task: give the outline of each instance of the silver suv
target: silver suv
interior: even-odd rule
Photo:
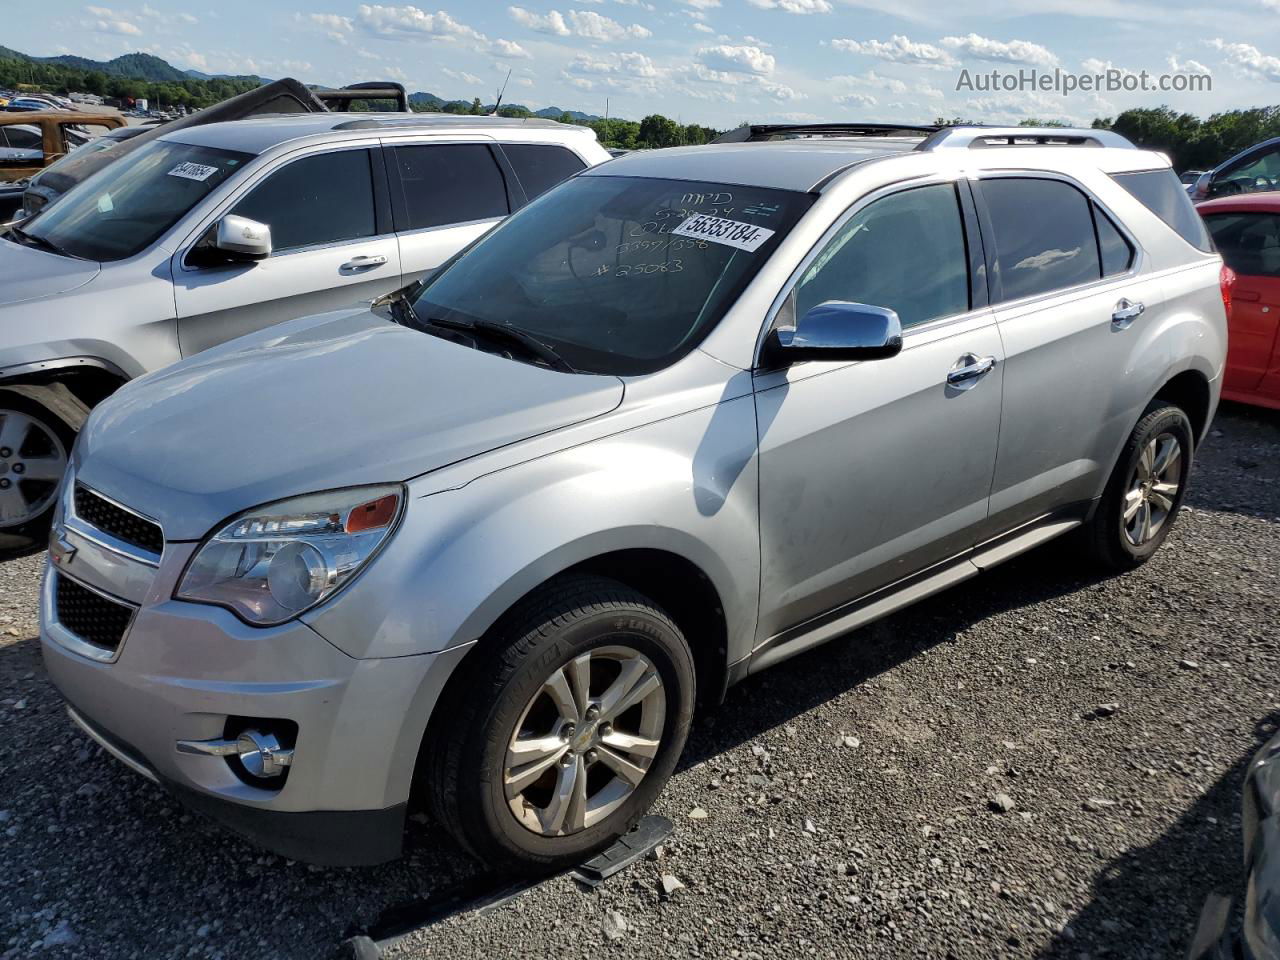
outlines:
[[[1145,562],[1168,535],[1185,493],[1193,453],[1217,406],[1226,343],[1223,268],[1168,161],[1102,131],[949,129],[930,134],[782,139],[636,153],[568,180],[507,220],[426,283],[378,308],[302,319],[238,340],[125,386],[90,416],[65,481],[42,596],[43,657],[77,724],[127,765],[290,858],[361,864],[397,856],[413,785],[464,846],[492,865],[546,867],[576,862],[626,830],[657,797],[683,749],[695,702],[717,703],[729,684],[1071,531],[1100,568],[1119,572]]]
[[[89,409],[123,382],[224,341],[287,319],[373,300],[428,274],[506,215],[564,178],[610,158],[589,129],[547,121],[435,115],[324,113],[283,115],[190,127],[165,133],[90,177],[58,202],[0,237],[0,556],[45,542],[67,452]]]

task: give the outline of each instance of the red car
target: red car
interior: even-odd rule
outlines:
[[[1228,356],[1222,393],[1223,399],[1280,409],[1280,288],[1280,191],[1221,197],[1198,204],[1197,209],[1203,217],[1225,262],[1237,274],[1231,295]]]

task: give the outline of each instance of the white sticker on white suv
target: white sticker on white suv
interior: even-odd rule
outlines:
[[[215,166],[204,165],[191,162],[182,162],[169,171],[167,175],[198,181],[203,181],[219,171]]]
[[[702,214],[693,214],[669,232],[672,234],[699,238],[753,252],[768,240],[775,231],[749,223]]]

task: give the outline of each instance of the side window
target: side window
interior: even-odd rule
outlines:
[[[320,244],[329,244],[376,235],[375,208],[369,153],[364,148],[313,155],[293,161],[270,175],[230,212],[271,226],[273,251],[283,251]]]
[[[1170,168],[1159,170],[1114,174],[1112,178],[1191,245],[1205,252],[1210,252],[1212,248],[1207,231],[1201,218],[1192,204],[1185,187]]]
[[[395,147],[393,152],[403,194],[403,223],[396,223],[399,230],[411,230],[506,216],[509,212],[505,181],[489,147],[483,144],[437,144]]]
[[[1107,277],[1124,273],[1128,271],[1133,261],[1134,251],[1129,241],[1125,238],[1107,215],[1095,204],[1091,204],[1097,236],[1103,276]]]
[[[9,147],[17,149],[34,150],[42,150],[43,146],[42,132],[39,127],[24,125],[9,125],[2,128],[7,139]]]
[[[1273,146],[1259,155],[1247,160],[1238,167],[1225,171],[1210,184],[1210,196],[1218,196],[1280,189],[1280,147]]]
[[[530,201],[552,187],[585,168],[585,164],[576,154],[564,147],[541,144],[503,144],[502,148],[515,171]]]
[[[1090,201],[1077,189],[1061,181],[1027,178],[989,178],[979,182],[990,215],[996,252],[996,272],[1004,301],[1050,292],[1099,279],[1101,275],[1098,241],[1095,237]]]
[[[810,265],[796,287],[795,306],[797,318],[825,300],[844,300],[895,309],[904,327],[969,310],[969,282],[964,231],[955,187],[951,183],[905,190],[875,201],[850,219]]]
[[[1280,215],[1265,213],[1225,213],[1206,216],[1206,223],[1226,264],[1239,274],[1249,276],[1280,277]]]

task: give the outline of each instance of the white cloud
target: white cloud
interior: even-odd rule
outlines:
[[[797,15],[820,14],[830,13],[833,9],[828,0],[747,0],[751,5],[763,9],[778,9],[788,13]]]
[[[1170,54],[1166,61],[1170,71],[1211,75],[1212,71],[1210,67],[1194,59],[1179,60],[1175,54]],[[1280,0],[1273,0],[1277,5],[1277,9],[1280,9]]]
[[[311,13],[304,18],[322,29],[328,37],[338,43],[345,44],[354,30],[351,18],[337,14],[325,13]],[[302,15],[296,15],[301,19]]]
[[[85,21],[83,25],[89,29],[102,33],[130,36],[141,36],[142,30],[128,18],[135,15],[129,13],[99,6],[90,5],[84,8],[86,12],[98,19]]]
[[[721,0],[681,0],[685,4],[696,9],[701,10],[717,8],[721,6]]]
[[[694,22],[692,25],[693,29],[705,33],[711,34],[715,33],[715,30],[707,24],[700,22]]]
[[[417,39],[452,40],[464,38],[484,41],[484,36],[472,28],[456,20],[443,10],[431,14],[413,6],[391,6],[362,4],[358,7],[354,21],[356,26],[373,35],[394,39]]]
[[[882,76],[872,70],[862,75],[840,75],[830,78],[832,82],[840,85],[859,86],[865,86],[900,94],[908,91],[908,85],[903,81],[897,78]]]
[[[1000,62],[1019,63],[1047,67],[1055,66],[1059,62],[1057,56],[1045,47],[1028,41],[1016,40],[1006,42],[989,39],[973,33],[963,36],[953,36],[943,37],[940,42],[944,46],[961,54],[975,59]]]
[[[639,24],[624,25],[608,17],[592,11],[570,10],[566,16],[553,9],[543,16],[518,6],[512,6],[507,9],[511,17],[518,23],[535,31],[558,36],[577,35],[591,40],[610,42],[626,39],[641,39],[651,36],[651,31]]]
[[[845,38],[832,39],[831,45],[834,49],[846,52],[862,54],[890,62],[915,64],[935,68],[953,67],[956,61],[945,51],[931,44],[916,42],[902,35],[893,35],[889,41],[872,40],[862,41]]]
[[[767,97],[778,100],[788,101],[806,98],[804,94],[786,85],[761,78],[756,81],[756,85]]]
[[[1257,47],[1243,43],[1230,43],[1218,38],[1208,42],[1210,46],[1224,53],[1227,63],[1237,75],[1250,79],[1280,82],[1280,58],[1262,53]]]
[[[484,80],[480,77],[466,71],[456,71],[446,67],[442,67],[441,71],[444,75],[453,79],[463,81],[473,86],[483,84]]]
[[[644,38],[651,35],[651,31],[638,24],[626,26],[593,11],[570,10],[568,17],[573,30],[576,34],[585,38],[605,42],[610,42],[630,38]]]
[[[524,47],[513,41],[499,38],[492,41],[487,51],[492,55],[510,59],[531,59],[532,55]]]
[[[743,46],[720,45],[698,49],[697,56],[700,62],[713,70],[735,73],[743,73],[759,75],[768,75],[773,73],[776,63],[775,58],[758,47],[747,45]]]
[[[545,33],[558,36],[567,36],[571,34],[562,14],[557,11],[553,10],[544,16],[517,6],[508,7],[509,14],[516,22],[537,32]]]
[[[872,107],[878,104],[877,98],[869,94],[853,92],[844,94],[838,95],[833,98],[836,103],[866,107]]]

